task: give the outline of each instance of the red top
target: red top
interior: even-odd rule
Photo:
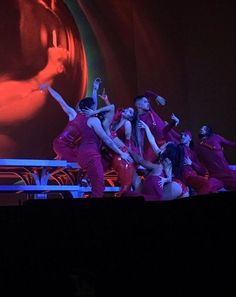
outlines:
[[[225,157],[223,151],[223,147],[224,145],[229,146],[233,148],[236,148],[236,143],[235,143],[231,141],[227,140],[221,136],[216,134],[213,134],[207,138],[202,140],[196,149],[198,155],[200,159],[204,164],[212,175],[216,172],[221,171],[227,168],[227,170],[229,165]]]
[[[173,121],[167,124],[162,120],[154,110],[150,109],[149,111],[143,114],[139,115],[140,119],[141,120],[147,124],[151,131],[155,139],[155,140],[159,146],[163,144],[168,141],[179,142],[180,136],[174,129],[173,131],[174,125],[175,127],[175,122]],[[144,131],[141,130],[142,136],[142,140],[144,137]]]
[[[62,132],[58,137],[60,141],[62,141],[68,145],[72,147],[74,147],[79,144],[80,149],[81,147],[89,145],[89,147],[98,150],[100,149],[101,141],[93,129],[89,127],[87,123],[88,119],[88,118],[83,115],[79,114],[78,113],[74,120],[68,122],[67,126],[66,126]]]

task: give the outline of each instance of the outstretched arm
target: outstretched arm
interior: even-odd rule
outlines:
[[[93,83],[93,86],[92,97],[94,101],[95,105],[95,109],[97,109],[98,103],[97,93],[100,85],[101,84],[101,80],[100,78],[96,78]]]
[[[132,126],[130,121],[128,120],[126,120],[124,125],[125,129],[125,135],[126,143],[129,143],[131,138],[132,130]]]
[[[153,170],[157,168],[158,165],[146,160],[145,160],[139,155],[133,151],[129,150],[129,151],[135,162],[141,165],[145,168],[149,170]]]
[[[226,139],[223,137],[219,135],[218,134],[221,144],[224,145],[234,148],[236,148],[236,143]]]
[[[70,121],[74,119],[75,118],[77,114],[75,110],[66,103],[62,96],[51,87],[49,85],[45,84],[44,85],[40,85],[40,89],[43,90],[43,89],[47,89],[52,96],[60,105],[64,111],[69,117],[69,119]]]
[[[146,92],[145,90],[144,96],[150,100],[155,99],[155,100],[157,104],[162,106],[166,105],[167,100],[161,96],[152,91],[147,90]]]
[[[107,112],[104,115],[104,117],[102,125],[107,134],[110,135],[110,126],[114,117],[115,111],[115,105],[110,103],[110,102],[106,93],[105,92],[105,88],[104,88],[102,93],[103,94],[98,96],[105,102],[106,106],[100,109],[104,109],[102,110]]]
[[[175,127],[178,126],[180,121],[179,118],[176,117],[174,113],[172,113],[171,117],[171,121],[169,124],[168,121],[165,127],[164,125],[164,127],[161,132],[162,132],[162,136],[165,137],[166,137],[169,132]]]
[[[114,115],[115,108],[114,104],[110,104],[112,105],[108,105],[103,107],[96,110],[91,109],[89,108],[81,110],[81,114],[82,113],[87,116],[91,116],[104,112],[109,113]]]
[[[81,110],[80,112],[88,117],[90,117],[100,113],[106,113],[104,114],[104,118],[102,124],[102,125],[106,133],[110,136],[110,127],[112,120],[114,116],[115,110],[115,106],[112,104],[111,104],[96,110],[90,109],[89,108]]]
[[[110,105],[111,104],[107,95],[105,91],[105,88],[103,88],[103,90],[102,95],[98,95],[104,102],[106,105]]]
[[[166,182],[171,182],[172,180],[172,164],[171,160],[170,160],[167,158],[162,161],[164,171],[166,175]]]

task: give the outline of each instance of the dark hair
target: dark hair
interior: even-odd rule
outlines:
[[[86,97],[82,99],[77,103],[76,108],[76,109],[80,108],[82,111],[82,109],[91,108],[92,106],[93,104],[94,106],[94,99],[91,97]]]
[[[134,115],[131,121],[132,131],[131,137],[135,145],[135,146],[140,150],[138,151],[143,150],[143,143],[140,142],[142,142],[140,130],[138,127],[138,123],[140,119],[139,116],[140,115],[136,112],[134,112]]]
[[[183,168],[184,164],[184,145],[182,144],[169,143],[166,147],[165,151],[161,155],[161,159],[163,160],[167,158],[170,159],[170,160],[172,164],[172,171],[175,177],[181,179],[182,179]]]
[[[145,95],[139,95],[135,97],[134,99],[134,103],[135,105],[137,101],[141,100],[144,96]]]

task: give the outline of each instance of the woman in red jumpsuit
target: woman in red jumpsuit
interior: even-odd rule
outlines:
[[[205,165],[209,172],[210,176],[214,177],[223,182],[224,187],[229,190],[236,191],[236,171],[229,168],[229,164],[224,155],[223,149],[224,145],[236,149],[236,143],[228,140],[218,134],[214,134],[211,128],[205,125],[200,128],[199,134],[200,142],[196,147],[196,151],[199,158],[201,162]]]
[[[132,129],[130,120],[131,120],[134,114],[133,108],[119,108],[115,114],[115,106],[109,102],[107,95],[103,93],[101,97],[106,104],[106,106],[94,111],[88,110],[82,110],[87,116],[91,116],[97,114],[103,114],[102,124],[105,131],[122,151],[127,153],[129,148],[131,147],[131,135]],[[120,182],[121,187],[120,192],[116,193],[116,197],[120,197],[123,193],[130,190],[132,184],[135,171],[134,165],[130,162],[128,163],[121,159],[119,155],[106,149],[103,152],[103,165],[107,170],[110,166],[117,172],[118,178]]]
[[[192,140],[192,133],[188,130],[186,130],[181,133],[180,141],[184,148],[185,160],[183,170],[183,180],[185,184],[195,189],[198,195],[202,195],[216,192],[223,187],[223,183],[219,180],[215,178],[210,176],[205,166],[202,165],[198,159],[196,154],[193,149],[189,148]]]

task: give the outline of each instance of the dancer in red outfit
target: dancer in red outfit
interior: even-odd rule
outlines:
[[[128,191],[122,195],[126,196],[143,196],[146,201],[159,201],[163,200],[163,187],[165,182],[169,181],[169,179],[163,175],[163,165],[159,162],[153,163],[147,160],[145,160],[138,154],[134,152],[131,152],[131,154],[136,163],[141,165],[146,169],[148,170],[148,174],[145,177],[142,184],[141,183],[140,190],[138,191],[132,192]]]
[[[192,133],[188,130],[186,130],[181,133],[181,137],[180,141],[184,148],[185,160],[183,170],[183,180],[187,186],[191,187],[195,189],[198,195],[201,195],[216,192],[223,187],[223,183],[219,180],[215,178],[209,176],[207,169],[202,165],[198,159],[196,154],[190,147],[192,139]]]
[[[111,126],[111,133],[116,144],[120,139],[123,144],[121,148],[124,151],[128,152],[128,149],[132,147],[131,137],[132,129],[130,121],[134,114],[133,108],[127,108],[118,110],[113,119]],[[125,192],[130,190],[132,185],[135,171],[135,167],[133,163],[126,164],[120,157],[114,154],[112,161],[112,167],[117,171],[119,178],[121,186],[121,190],[115,196],[119,197]]]
[[[134,112],[133,108],[121,108],[114,114],[115,108],[113,104],[110,104],[109,100],[104,91],[102,96],[100,96],[107,105],[106,106],[94,111],[88,110],[84,110],[84,113],[89,116],[96,114],[103,113],[103,119],[102,124],[106,132],[123,152],[128,152],[128,149],[131,145],[131,133],[132,129],[130,121],[132,119]],[[128,163],[121,159],[119,155],[113,153],[113,152],[105,150],[104,154],[103,163],[104,167],[107,168],[111,167],[117,172],[121,187],[120,191],[114,196],[119,197],[123,194],[122,193],[130,190],[133,180],[135,169],[134,165],[130,162]]]
[[[132,196],[144,196],[144,199],[148,201],[163,200],[170,200],[189,196],[188,190],[184,183],[178,178],[181,176],[183,161],[183,151],[180,147],[173,143],[168,143],[160,154],[156,162],[152,162],[145,160],[139,155],[133,152],[131,154],[134,160],[148,170],[148,174],[146,175],[143,183],[139,192],[130,192],[125,195]]]
[[[199,134],[200,142],[196,147],[196,151],[199,158],[201,162],[205,165],[209,172],[210,176],[214,177],[223,182],[224,188],[231,190],[236,191],[236,171],[230,169],[229,164],[226,159],[223,152],[223,146],[228,146],[236,149],[236,143],[228,140],[221,136],[213,133],[211,128],[205,125],[200,128]]]
[[[95,117],[88,118],[84,115],[76,112],[78,111],[88,109],[95,109],[96,104],[94,99],[90,97],[85,98],[80,101],[75,109],[67,105],[63,98],[54,90],[51,87],[47,86],[47,88],[50,93],[62,107],[69,117],[69,123],[60,135],[56,139],[54,142],[54,148],[57,154],[61,157],[63,156],[70,159],[70,152],[82,168],[87,171],[87,174],[91,182],[92,190],[91,197],[102,197],[104,190],[104,173],[101,160],[100,147],[102,141],[112,150],[119,155],[122,159],[132,162],[132,158],[126,153],[122,152],[112,140],[105,132],[99,119]],[[95,81],[94,86],[97,92],[100,81]],[[79,139],[79,145],[77,144]]]
[[[169,124],[163,121],[151,107],[149,100],[147,97],[151,97],[150,92],[146,92],[146,97],[145,95],[141,96],[137,96],[135,99],[135,104],[139,117],[139,119],[146,123],[154,136],[156,143],[160,146],[168,141],[173,141],[177,142],[179,138],[179,134],[172,129],[179,124],[179,120],[173,113],[171,116],[171,121]],[[145,159],[152,161],[155,160],[155,155],[153,151],[149,148],[144,152]],[[144,147],[144,133],[141,132],[140,139],[140,145],[141,149],[140,150],[142,154]],[[159,96],[155,97],[158,98]]]

